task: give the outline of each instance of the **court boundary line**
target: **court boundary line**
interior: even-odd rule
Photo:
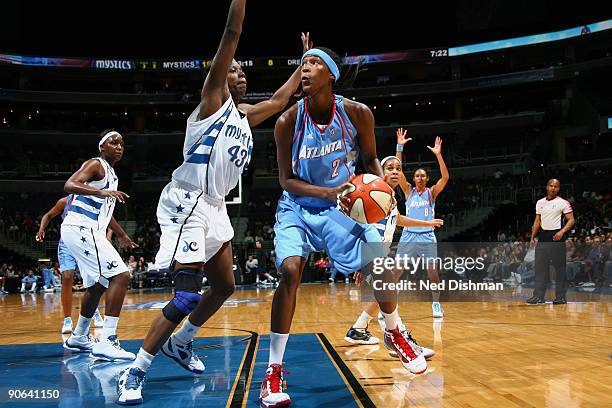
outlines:
[[[246,349],[241,363],[237,373],[225,407],[228,408],[239,408],[243,406],[243,402],[247,399],[246,387],[249,380],[256,354],[255,353],[259,339],[258,333],[250,332],[251,336],[249,339],[249,343]]]
[[[318,339],[343,380],[357,403],[360,407],[367,408],[376,408],[376,406],[370,398],[362,386],[353,374],[323,333],[315,333]]]

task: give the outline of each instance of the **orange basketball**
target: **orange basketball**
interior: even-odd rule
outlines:
[[[391,209],[393,198],[393,189],[381,178],[372,174],[361,174],[352,179],[347,189],[341,194],[351,200],[349,207],[348,215],[357,222],[368,224],[377,223],[389,215]]]

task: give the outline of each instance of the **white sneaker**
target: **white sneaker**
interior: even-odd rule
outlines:
[[[265,408],[275,408],[287,406],[291,404],[291,400],[288,394],[283,391],[283,375],[282,366],[277,364],[272,364],[267,370],[263,381],[262,382],[260,390],[260,398],[261,406]]]
[[[176,340],[173,334],[164,344],[161,349],[162,353],[175,361],[184,368],[189,371],[196,374],[202,374],[206,368],[203,363],[193,351],[192,347],[193,343],[193,340],[186,344],[182,344]]]
[[[400,361],[404,368],[411,372],[413,374],[423,374],[427,369],[427,363],[423,355],[409,343],[401,332],[397,329],[391,331],[387,330],[385,331],[384,344],[387,349],[396,352]]]
[[[442,307],[441,306],[439,302],[432,302],[432,306],[433,316],[435,318],[441,318],[444,316]]]
[[[104,324],[104,320],[100,313],[98,309],[96,309],[96,310],[93,317],[94,328],[103,328]]]
[[[116,336],[115,335],[105,339],[101,339],[99,342],[95,343],[92,349],[92,357],[99,360],[110,361],[117,361],[134,360],[136,357],[134,353],[128,352],[121,348]]]
[[[350,281],[348,277],[346,278],[345,279],[345,283],[348,284],[350,283]]]
[[[96,344],[98,344],[97,340],[90,335],[76,335],[72,334],[64,343],[63,346],[64,348],[73,352],[91,352]]]
[[[44,288],[44,292],[54,292],[54,288],[52,287],[50,287],[46,288],[48,287]]]
[[[117,386],[118,390],[118,395],[117,404],[124,405],[137,405],[143,403],[142,390],[146,373],[137,367],[130,367],[123,371],[120,375]]]
[[[62,334],[71,334],[73,330],[72,329],[72,321],[71,317],[66,317],[65,319],[64,317],[63,325],[61,331]]]
[[[412,336],[410,332],[404,329],[403,331],[400,327],[400,330],[412,348],[416,350],[418,353],[422,354],[425,359],[429,359],[435,355],[435,351],[426,347],[420,346]],[[391,357],[398,358],[398,353],[393,349],[388,348],[388,352]]]

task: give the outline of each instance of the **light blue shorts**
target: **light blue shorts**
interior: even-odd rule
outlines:
[[[58,259],[60,267],[60,273],[68,270],[77,270],[77,264],[76,260],[68,248],[65,244],[61,238],[58,245]]]
[[[373,225],[358,223],[343,213],[335,207],[305,207],[298,204],[287,196],[283,195],[278,203],[276,214],[275,235],[276,269],[280,269],[284,260],[292,256],[298,256],[307,259],[311,251],[325,251],[338,271],[346,275],[359,270],[366,264],[376,257],[384,257],[386,254],[380,233]]]
[[[415,232],[411,232],[405,229],[404,229],[398,245],[397,254],[401,256],[406,255],[409,257],[437,258],[437,240],[434,232],[432,231],[419,233]]]

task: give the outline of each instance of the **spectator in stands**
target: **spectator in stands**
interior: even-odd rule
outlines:
[[[582,265],[583,263],[580,258],[580,252],[574,240],[570,238],[566,242],[566,269],[567,279],[568,283],[575,284],[576,279],[579,275],[582,269]]]
[[[258,267],[259,267],[259,263],[257,259],[252,255],[249,255],[245,264],[245,274],[247,274],[249,279],[245,279],[245,281],[252,282],[253,277],[256,277],[256,283],[260,282],[259,281],[259,277],[256,272]]]
[[[27,272],[26,277],[25,275],[22,279],[22,284],[20,292],[25,294],[27,286],[30,286],[30,293],[35,293],[36,291],[37,282],[38,278],[34,274],[32,269],[28,269]]]
[[[246,247],[248,248],[252,248],[253,244],[254,244],[255,240],[250,230],[247,230],[243,241]]]
[[[9,263],[7,267],[6,274],[7,275],[5,277],[9,278],[16,277],[17,275],[16,271],[14,269],[14,265],[11,263]]]

